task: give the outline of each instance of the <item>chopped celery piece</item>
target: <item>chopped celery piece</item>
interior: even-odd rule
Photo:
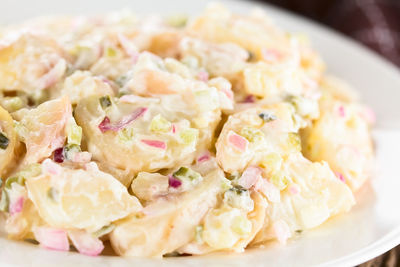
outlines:
[[[12,185],[12,183],[16,182],[21,185],[24,185],[25,183],[25,177],[24,177],[20,175],[16,175],[18,176],[14,176],[7,178],[7,179],[5,183],[5,187],[8,189],[10,189]]]
[[[16,132],[20,140],[24,142],[26,138],[28,135],[28,131],[26,127],[21,123],[17,121],[14,120],[14,129]]]
[[[279,190],[283,190],[288,186],[289,182],[288,178],[285,176],[280,172],[278,172],[271,177],[271,181]]]
[[[264,136],[264,133],[258,129],[251,127],[244,127],[239,134],[246,138],[249,142],[257,143],[263,140]]]
[[[246,235],[250,233],[252,229],[252,224],[248,219],[243,216],[237,216],[233,219],[231,227],[233,231],[240,235]]]
[[[202,178],[202,176],[197,172],[192,170],[192,169],[185,167],[180,167],[177,171],[173,173],[173,176],[181,180],[185,179],[189,179],[191,181],[197,180]]]
[[[111,47],[107,47],[105,53],[106,56],[109,57],[113,57],[117,56],[117,50]]]
[[[134,136],[134,132],[133,128],[124,128],[118,132],[118,137],[121,142],[124,143],[131,141],[133,141],[132,140]]]
[[[111,96],[106,95],[108,96],[104,96],[99,99],[100,104],[103,109],[104,109],[112,105],[112,103],[110,97]]]
[[[81,144],[82,134],[82,128],[76,124],[75,120],[73,119],[71,119],[71,120],[67,125],[66,129],[67,133],[67,140],[68,144],[79,145]]]
[[[161,115],[159,114],[154,117],[153,118],[150,124],[150,130],[153,132],[157,133],[162,132],[166,132],[170,131],[171,127],[171,123]]]
[[[115,229],[115,225],[114,224],[110,224],[105,226],[104,226],[98,230],[91,234],[94,236],[99,238],[111,232]]]
[[[197,139],[198,134],[198,130],[197,129],[189,128],[188,129],[182,130],[180,133],[180,137],[183,143],[188,145],[196,141]]]
[[[224,193],[224,202],[230,206],[236,208],[243,210],[247,212],[248,212],[254,209],[254,203],[250,196],[250,192],[247,190],[239,186],[235,186]]]

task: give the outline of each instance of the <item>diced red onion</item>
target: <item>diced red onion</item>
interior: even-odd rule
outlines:
[[[254,95],[249,95],[241,102],[244,103],[255,103],[256,99]]]
[[[103,242],[98,238],[87,232],[83,230],[74,230],[68,232],[68,235],[76,249],[82,254],[90,256],[97,256],[103,251],[104,247]]]
[[[259,179],[254,186],[254,189],[259,192],[266,196],[268,200],[275,203],[280,202],[280,190],[271,183],[269,182],[265,179]]]
[[[209,74],[205,71],[200,71],[198,74],[198,79],[204,82],[207,82],[209,78]]]
[[[14,201],[10,203],[9,212],[11,216],[15,214],[20,213],[23,209],[24,201],[25,201],[23,196],[19,197]]]
[[[279,60],[282,56],[281,52],[275,49],[263,49],[262,52],[262,56],[265,61],[275,61]]]
[[[244,188],[246,189],[250,189],[252,186],[256,184],[259,179],[262,179],[261,175],[262,171],[259,167],[254,166],[250,166],[243,172],[241,176],[238,180],[238,184]]]
[[[237,149],[242,152],[244,152],[247,148],[248,143],[247,139],[237,134],[232,131],[230,131],[228,135],[228,142]]]
[[[91,161],[92,154],[88,152],[84,151],[86,152],[78,152],[74,153],[72,160],[72,162],[79,163],[87,163]]]
[[[110,120],[106,115],[103,120],[98,126],[101,132],[103,133],[109,131],[114,131],[116,132],[122,129],[123,129],[132,122],[137,119],[144,114],[147,110],[147,108],[143,107],[136,109],[135,111],[128,115],[123,117],[120,121],[114,124],[111,124]]]
[[[345,183],[345,181],[346,183],[345,178],[343,174],[339,172],[335,172],[336,177],[341,181]]]
[[[137,62],[139,55],[139,54],[134,48],[133,44],[126,36],[122,34],[118,34],[118,38],[121,45],[124,50],[132,59],[134,64]]]
[[[221,92],[222,92],[229,98],[227,99],[233,100],[234,96],[234,95],[231,89],[229,88],[221,88]]]
[[[33,229],[34,236],[37,241],[45,248],[54,250],[67,251],[69,250],[69,244],[67,234],[65,230],[46,227],[37,227]]]
[[[64,160],[64,151],[63,147],[59,147],[61,148],[57,148],[54,152],[53,160],[58,163],[62,163]]]
[[[171,129],[173,134],[177,133],[176,132],[176,128],[175,124],[172,124],[172,129]]]
[[[340,105],[338,109],[338,112],[339,116],[343,118],[344,116],[345,118],[345,110],[344,106]]]
[[[182,181],[178,179],[171,175],[169,177],[169,186],[175,188],[177,188],[181,186],[182,185]]]
[[[166,148],[166,143],[162,141],[156,140],[151,140],[143,139],[140,141],[146,144],[146,145],[154,147],[165,150]]]

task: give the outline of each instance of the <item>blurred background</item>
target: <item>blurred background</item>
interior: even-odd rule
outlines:
[[[400,68],[400,0],[258,0],[275,5],[315,20],[339,31],[360,42],[374,50],[395,64]]]

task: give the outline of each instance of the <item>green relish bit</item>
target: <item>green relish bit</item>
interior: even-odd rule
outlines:
[[[263,140],[264,136],[264,133],[258,129],[251,127],[245,127],[241,129],[240,134],[241,136],[245,137],[248,141],[253,143],[257,143]]]
[[[110,47],[107,47],[106,51],[105,52],[106,56],[109,57],[113,57],[117,56],[117,52],[114,48]]]
[[[9,140],[5,135],[4,133],[0,132],[0,148],[4,150],[7,149],[7,148],[9,144]]]
[[[271,177],[271,181],[279,190],[283,190],[287,187],[289,183],[289,179],[280,172],[279,172]]]
[[[187,178],[192,181],[196,180],[201,178],[201,175],[198,173],[189,168],[185,167],[180,167],[177,171],[173,173],[173,176],[181,180],[185,178]]]
[[[103,109],[104,109],[112,105],[112,103],[110,98],[107,94],[107,96],[104,96],[99,99],[100,104]]]
[[[171,129],[171,125],[172,125],[169,121],[162,116],[162,115],[159,114],[154,117],[153,118],[150,124],[150,129],[151,131],[156,133],[163,132],[167,132]]]
[[[239,185],[235,185],[230,189],[228,190],[238,195],[241,195],[246,193],[247,191],[248,190]]]
[[[5,183],[5,187],[10,190],[12,183],[16,182],[21,185],[24,185],[25,183],[25,178],[23,176],[19,175],[15,176],[14,176],[7,178],[7,179]]]
[[[247,61],[251,61],[255,59],[255,54],[253,52],[249,51],[247,51],[248,53],[248,57]]]
[[[93,236],[98,237],[98,238],[107,234],[111,232],[115,229],[115,225],[113,224],[109,224],[104,226],[98,230],[92,233]]]
[[[265,112],[261,112],[261,113],[257,115],[265,122],[268,122],[276,120],[277,118],[276,116],[270,113]]]
[[[7,191],[4,188],[2,191],[0,202],[0,211],[7,212],[8,212],[9,204],[9,199]]]
[[[123,87],[128,80],[128,77],[124,75],[120,76],[115,80],[115,82],[119,87]],[[125,93],[125,92],[122,94],[127,94],[128,92]]]

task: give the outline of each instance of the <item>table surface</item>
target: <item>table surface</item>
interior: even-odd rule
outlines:
[[[400,265],[400,245],[399,245],[386,253],[371,260],[363,264],[359,265],[359,267],[399,267]]]

